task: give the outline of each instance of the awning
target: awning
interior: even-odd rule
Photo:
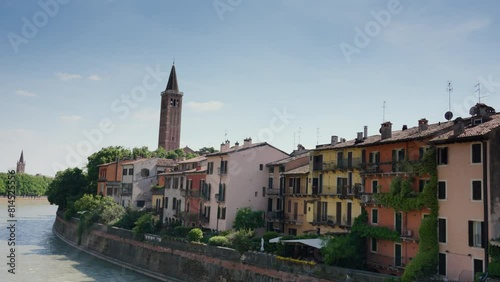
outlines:
[[[298,243],[310,246],[315,248],[320,249],[324,246],[325,242],[324,240],[319,238],[311,239],[306,239],[286,240],[281,240],[280,241],[281,237],[277,237],[269,240],[269,243],[277,243],[281,241],[283,243]]]

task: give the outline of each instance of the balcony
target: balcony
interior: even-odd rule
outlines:
[[[300,225],[302,225],[304,221],[304,215],[302,214],[286,214],[285,217],[285,222],[289,224]]]
[[[202,193],[204,192],[200,193],[200,198],[205,201],[210,201],[210,194],[206,193]]]
[[[269,221],[279,221],[283,219],[284,218],[283,214],[284,215],[283,211],[279,210],[277,211],[268,211],[266,214],[266,220]]]
[[[183,197],[192,198],[200,198],[200,191],[198,190],[183,190],[182,189],[181,194]]]
[[[382,173],[386,174],[399,173],[413,173],[413,165],[420,161],[413,161],[405,160],[403,161],[393,161],[389,162],[371,163],[361,164],[363,174],[375,174]]]
[[[221,175],[226,175],[227,173],[227,168],[224,167],[220,168],[219,166],[218,171],[218,175],[223,176]]]
[[[269,196],[275,196],[282,195],[281,190],[281,189],[272,188],[268,188],[266,191],[266,194]]]

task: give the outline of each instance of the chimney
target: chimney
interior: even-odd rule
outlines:
[[[368,135],[368,126],[364,126],[364,134],[363,138],[366,139],[367,139]]]
[[[423,118],[419,120],[418,123],[419,132],[420,132],[424,131],[428,129],[428,120],[424,118]]]
[[[251,145],[252,145],[252,140],[250,137],[245,139],[244,138],[244,142],[243,147],[247,147]]]
[[[301,144],[298,144],[297,147],[297,153],[301,153],[299,152],[305,151],[305,147]]]
[[[331,145],[336,145],[338,142],[338,136],[333,135],[332,137],[331,135]]]
[[[236,142],[234,146],[234,149],[237,150],[239,149],[239,142]]]
[[[464,131],[464,126],[463,119],[459,117],[455,119],[453,127],[454,135],[455,136],[461,135]]]
[[[363,132],[357,132],[357,136],[356,141],[358,141],[358,142],[363,140]]]
[[[404,131],[408,129],[407,125],[403,125],[402,127],[402,131]]]
[[[381,135],[381,140],[387,139],[392,137],[392,123],[389,121],[383,123],[382,122],[380,131]]]
[[[227,152],[230,148],[230,144],[229,140],[226,140],[225,143],[222,143],[220,148],[220,152]]]

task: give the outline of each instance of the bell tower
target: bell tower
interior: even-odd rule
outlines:
[[[161,92],[161,109],[160,113],[159,136],[158,147],[162,147],[167,151],[178,149],[180,146],[181,120],[182,108],[182,101],[183,93],[179,91],[179,89],[176,75],[175,64],[173,64],[165,91]]]
[[[19,174],[23,174],[25,171],[25,164],[23,155],[23,151],[22,150],[19,161],[17,162],[16,173]]]

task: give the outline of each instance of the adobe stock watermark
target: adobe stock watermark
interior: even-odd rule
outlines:
[[[7,35],[10,44],[16,54],[19,52],[19,46],[22,44],[28,44],[30,39],[32,39],[38,34],[39,30],[48,25],[50,18],[53,18],[59,13],[61,5],[67,5],[71,0],[41,0],[37,3],[41,9],[35,12],[29,20],[27,17],[22,17],[21,20],[23,24],[20,33],[9,32]]]
[[[160,66],[158,64],[155,69],[148,66],[145,69],[146,73],[142,80],[142,85],[135,86],[131,89],[130,94],[124,94],[117,98],[111,103],[110,108],[111,112],[118,116],[114,120],[108,117],[101,119],[97,127],[90,130],[82,130],[83,139],[78,142],[74,148],[66,144],[66,148],[65,166],[58,162],[52,162],[52,167],[55,172],[66,169],[68,167],[73,167],[81,165],[94,150],[100,148],[105,135],[112,134],[116,128],[116,120],[122,121],[129,117],[132,111],[138,107],[140,103],[144,101],[148,95],[148,91],[151,91],[157,87],[159,83],[164,82],[168,77],[169,73],[160,70]]]
[[[224,14],[228,12],[233,12],[237,6],[238,7],[244,1],[242,0],[213,0],[212,4],[221,22],[222,21],[224,20]]]
[[[393,15],[399,15],[403,10],[403,6],[399,0],[390,0],[387,5],[385,9],[377,11],[372,10],[370,13],[374,19],[366,23],[363,29],[359,28],[358,26],[354,27],[355,34],[353,40],[353,44],[350,44],[343,41],[339,45],[340,48],[347,62],[350,63],[354,54],[360,54],[362,49],[368,47],[371,42],[373,38],[377,37],[381,33],[382,29],[386,27],[391,23]]]
[[[276,134],[281,132],[285,130],[296,117],[288,112],[286,107],[284,107],[280,110],[276,108],[272,109],[273,115],[269,121],[269,125],[266,127],[260,129],[258,133],[258,142],[264,142],[271,143],[274,139]],[[230,183],[230,177],[232,176],[239,175],[242,171],[240,164],[236,161],[231,161],[229,164],[230,172],[226,181],[226,183]],[[257,153],[261,151],[266,148],[262,146],[252,150],[247,150],[248,154],[244,160],[248,163],[252,162],[257,156]]]
[[[489,96],[495,93],[500,87],[500,80],[494,81],[493,79],[493,75],[489,74],[486,78],[482,76],[478,76],[478,82],[480,86],[481,93],[477,93],[469,95],[463,100],[461,104],[453,104],[452,111],[455,117],[465,117],[470,116],[469,109],[476,104],[479,100],[477,95],[481,95],[481,99],[487,98]]]

